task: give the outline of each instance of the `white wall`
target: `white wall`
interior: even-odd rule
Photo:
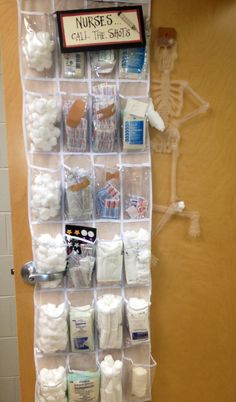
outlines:
[[[19,402],[19,393],[17,345],[16,319],[15,302],[14,278],[11,274],[10,269],[14,267],[13,263],[11,229],[11,213],[9,192],[8,171],[7,151],[6,130],[6,126],[4,108],[4,100],[3,89],[4,75],[2,69],[2,62],[0,53],[0,402]]]

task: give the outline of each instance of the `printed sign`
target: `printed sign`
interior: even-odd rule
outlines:
[[[110,49],[126,47],[138,47],[145,46],[145,33],[142,6],[131,6],[129,7],[118,7],[82,10],[62,11],[57,11],[57,18],[61,49],[61,53],[67,53],[86,50],[105,49]]]

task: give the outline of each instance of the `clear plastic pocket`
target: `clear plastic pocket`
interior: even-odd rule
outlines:
[[[27,136],[28,149],[33,152],[57,152],[60,150],[61,116],[61,103],[59,95],[42,95],[31,93],[27,93],[25,97],[25,124]]]
[[[152,400],[152,386],[153,380],[155,376],[156,367],[157,363],[150,354],[150,346],[141,345],[140,346],[132,348],[125,350],[125,354],[123,359],[124,369],[124,389],[126,400],[133,402],[143,402]]]
[[[90,52],[90,62],[92,74],[92,78],[113,79],[115,78],[117,58],[117,54],[115,50],[111,49],[107,49],[109,50],[104,50],[94,51]]]
[[[113,240],[109,241],[105,240],[97,240],[97,263],[96,268],[97,284],[116,284],[121,282],[122,278],[123,254],[122,255],[123,247],[123,243],[119,236],[115,236]]]
[[[151,194],[150,171],[150,167],[143,166],[129,167],[128,166],[123,168],[123,203],[124,219],[129,219],[138,220],[148,218],[150,218],[150,198]]]
[[[122,126],[122,138],[123,150],[126,152],[130,152],[145,151],[147,147],[148,143],[148,129],[147,114],[149,102],[149,99],[140,97],[139,98],[131,97],[126,98],[126,97],[121,96],[120,99],[121,114]]]
[[[120,289],[111,288],[109,289],[101,289],[98,293],[98,299],[96,303],[96,321],[98,333],[99,343],[99,347],[104,350],[107,349],[118,349],[122,348],[123,342],[123,300],[121,294]]]
[[[123,236],[124,246],[124,261],[126,281],[128,285],[146,284],[150,284],[151,280],[151,274],[150,270],[151,262],[151,247],[150,234],[146,229],[142,228],[137,232],[133,230],[124,232]]]
[[[64,147],[65,151],[70,152],[87,152],[89,148],[89,134],[88,111],[88,96],[68,96],[63,98],[63,106],[64,128],[65,136],[64,143]]]
[[[64,274],[66,269],[67,261],[67,257],[66,244],[60,232],[53,236],[49,233],[43,233],[36,237],[33,238],[33,252],[35,265],[37,273],[46,274],[57,274],[62,273],[61,278],[40,283],[40,286],[44,288],[54,288],[63,285],[64,281]]]
[[[68,385],[68,402],[73,402],[84,401],[99,402],[100,376],[100,371],[96,361],[96,354],[94,353],[84,354],[82,353],[78,354],[69,356],[69,362]]]
[[[93,124],[92,131],[92,146],[93,152],[100,153],[104,153],[115,152],[118,146],[117,129],[117,109],[116,86],[113,84],[104,83],[93,86],[92,107],[92,120]]]
[[[79,52],[75,53],[62,53],[61,56],[60,60],[61,64],[61,77],[65,79],[81,79],[85,78],[86,74],[86,53],[82,52]]]
[[[35,342],[38,350],[46,354],[49,354],[61,351],[65,351],[67,349],[68,341],[68,328],[67,321],[68,309],[65,297],[64,291],[48,291],[40,290],[35,296],[36,321],[35,336]]]
[[[69,312],[70,341],[71,349],[72,352],[90,352],[94,351],[95,347],[94,320],[94,308],[93,291],[88,291],[76,292],[68,292],[68,297],[70,305]]]
[[[68,260],[67,272],[68,278],[68,286],[76,288],[88,288],[92,287],[94,266],[95,266],[95,252],[96,248],[94,244],[85,243],[80,245],[81,253],[80,255],[76,251],[72,251],[69,255]]]
[[[148,52],[146,47],[140,47],[138,48],[124,48],[119,51],[119,77],[122,79],[132,80],[145,79],[147,78],[148,64],[147,62],[148,58]]]
[[[72,156],[65,159],[66,165],[64,166],[65,176],[65,216],[68,221],[87,221],[91,219],[93,215],[93,178],[91,168],[91,162],[89,157],[85,156]]]
[[[56,221],[60,221],[62,213],[61,208],[62,191],[61,186],[61,173],[60,169],[49,169],[33,166],[30,170],[30,205],[32,220],[40,222]]]
[[[22,15],[22,30],[21,34],[22,50],[23,71],[24,77],[31,78],[51,78],[55,77],[56,42],[54,21],[52,16],[48,14],[28,14]]]
[[[36,383],[35,398],[36,402],[43,402],[47,401],[56,402],[67,402],[67,359],[66,355],[48,357],[41,355],[36,355],[36,376],[37,374]]]
[[[123,401],[123,392],[122,383],[123,365],[122,360],[120,354],[115,351],[110,351],[108,355],[103,353],[99,355],[101,374],[101,380],[100,395],[101,401],[107,402],[114,401],[119,401],[119,402]]]
[[[137,287],[133,288],[125,288],[125,304],[126,326],[128,334],[125,337],[125,343],[127,346],[134,345],[145,342],[150,342],[150,292],[149,287]]]
[[[106,169],[104,165],[101,167],[96,167],[95,173],[96,191],[96,213],[97,219],[120,219],[120,202],[121,204],[120,195],[120,173],[118,168]]]

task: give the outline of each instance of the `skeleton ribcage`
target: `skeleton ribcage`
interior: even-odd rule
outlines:
[[[164,136],[158,135],[157,138],[157,142],[152,146],[156,152],[169,153],[172,151],[172,143],[173,139],[171,133],[172,135],[172,126],[171,124],[172,120],[178,118],[181,114],[183,106],[184,82],[180,81],[171,81],[167,78],[162,80],[152,80],[152,96],[155,108],[159,113],[163,119],[167,128]]]

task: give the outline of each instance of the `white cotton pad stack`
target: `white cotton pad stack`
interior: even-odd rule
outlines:
[[[66,371],[64,367],[60,366],[58,368],[52,369],[47,369],[45,368],[41,369],[38,375],[38,402],[67,402],[66,392],[67,386],[67,380]]]
[[[61,104],[58,98],[52,98],[37,97],[33,95],[26,95],[26,127],[29,137],[32,142],[32,150],[41,150],[47,152],[49,152],[57,145],[58,139],[60,136],[60,129],[55,126],[61,119]]]
[[[65,304],[63,303],[57,306],[54,304],[49,303],[39,306],[38,329],[38,347],[42,352],[47,353],[53,353],[57,351],[64,351],[66,348],[68,340],[67,312]]]
[[[140,398],[144,398],[146,394],[147,390],[148,380],[148,370],[145,368],[140,366],[140,367],[137,366],[132,368],[132,383],[131,387],[132,391],[131,391],[133,396]]]
[[[118,295],[106,294],[97,301],[97,322],[99,334],[99,340],[100,348],[104,349],[113,348],[118,348],[118,349],[122,347],[123,338],[122,319],[122,308],[123,310],[122,301],[122,297]]]
[[[35,218],[45,221],[51,218],[55,218],[59,214],[60,210],[61,198],[61,188],[60,181],[52,178],[50,174],[47,173],[43,174],[39,174],[35,176],[33,184],[31,187],[31,207],[33,211]]]
[[[130,231],[124,232],[123,238],[124,244],[124,258],[125,268],[126,280],[128,284],[148,284],[150,281],[151,246],[150,234],[146,229],[141,228],[138,232],[134,231]]]
[[[126,308],[127,318],[130,336],[131,343],[134,344],[141,342],[150,340],[150,336],[149,313],[149,302],[144,299],[132,297],[128,300]]]
[[[49,234],[43,234],[36,239],[35,258],[36,265],[37,269],[37,272],[44,273],[48,273],[61,272],[65,270],[66,266],[67,254],[66,249],[66,245],[61,234],[59,234],[55,237],[53,237]]]
[[[51,40],[49,32],[42,32],[44,31],[37,32],[31,31],[26,34],[25,39],[25,44],[23,47],[23,51],[29,68],[35,69],[37,72],[41,72],[46,69],[46,70],[51,68],[53,64],[53,57],[52,52],[54,51],[55,45],[54,41]]]
[[[107,355],[101,363],[101,385],[100,392],[101,402],[122,402],[122,371],[123,363],[119,360],[114,361],[113,357],[111,355]]]

